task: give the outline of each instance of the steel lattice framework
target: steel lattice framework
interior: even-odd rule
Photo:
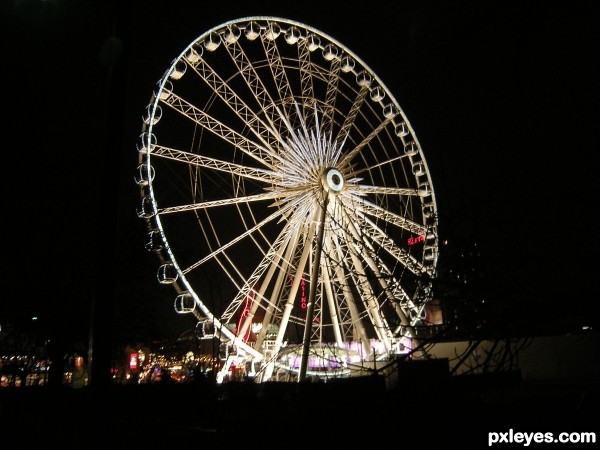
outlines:
[[[379,77],[354,53],[331,37],[307,25],[281,18],[251,17],[226,22],[202,34],[171,62],[151,96],[138,145],[139,161],[136,177],[142,195],[138,215],[148,223],[148,249],[160,256],[159,282],[172,284],[176,289],[175,310],[197,316],[199,337],[219,338],[228,351],[220,373],[222,378],[235,365],[263,382],[288,373],[302,380],[307,375],[349,376],[372,363],[410,350],[431,292],[438,256],[437,208],[430,174],[419,141],[397,101]]]

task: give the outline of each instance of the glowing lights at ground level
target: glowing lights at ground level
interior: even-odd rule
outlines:
[[[224,343],[220,345],[215,341],[213,352],[173,351],[153,352],[146,348],[128,347],[114,363],[110,371],[112,381],[116,384],[142,384],[164,382],[184,383],[200,380],[210,380],[221,382],[255,379],[261,382],[260,375],[264,367],[264,361],[254,361],[247,355],[239,353]],[[386,352],[383,343],[373,339],[365,346],[356,341],[347,343],[341,346],[323,344],[312,347],[308,362],[309,372],[316,378],[331,378],[361,375],[370,371],[393,356]],[[0,381],[3,388],[27,386],[42,386],[48,383],[52,362],[48,359],[38,359],[27,356],[1,356]],[[285,344],[277,357],[271,361],[277,367],[271,380],[296,381],[300,366],[302,346],[297,344],[291,345]],[[62,381],[63,385],[75,388],[87,386],[89,381],[89,368],[83,356],[75,354],[67,358],[63,367]],[[396,344],[393,355],[411,353],[411,339],[404,338]]]

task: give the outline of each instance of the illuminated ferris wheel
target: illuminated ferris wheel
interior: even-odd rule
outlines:
[[[176,313],[195,315],[199,337],[219,339],[225,351],[218,379],[222,380],[236,368],[258,381],[352,376],[381,361],[412,350],[430,293],[438,256],[437,209],[430,173],[417,137],[397,101],[379,77],[351,50],[317,29],[288,19],[269,17],[251,17],[225,22],[198,37],[174,59],[157,84],[147,108],[138,145],[139,161],[135,177],[142,195],[138,215],[147,221],[149,237],[147,248],[160,256],[158,280],[175,287],[174,302]]]

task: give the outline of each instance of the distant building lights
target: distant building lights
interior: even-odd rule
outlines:
[[[134,371],[138,369],[139,366],[137,365],[139,364],[138,355],[137,353],[130,353],[129,358],[129,368]]]

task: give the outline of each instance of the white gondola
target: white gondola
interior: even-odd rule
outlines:
[[[378,102],[384,99],[385,97],[385,91],[379,86],[375,86],[377,87],[372,88],[370,92],[370,97],[372,101]]]
[[[424,182],[419,184],[418,189],[419,195],[422,197],[427,197],[431,195],[431,188],[429,183],[428,182]]]
[[[198,45],[194,45],[187,49],[185,53],[184,57],[189,63],[194,64],[198,62],[201,58],[203,53],[203,47]]]
[[[434,243],[437,241],[437,237],[436,233],[432,230],[429,230],[426,234],[426,242],[429,243]]]
[[[429,246],[428,246],[424,248],[424,256],[425,260],[429,261],[433,261],[435,259],[436,255],[436,251],[435,247]]]
[[[254,22],[249,22],[251,23],[248,23],[244,31],[246,38],[251,41],[255,40],[260,34],[260,26],[258,23]]]
[[[281,33],[281,28],[278,23],[271,22],[268,26],[265,32],[265,37],[270,40],[276,40]]]
[[[181,79],[185,73],[187,69],[187,66],[183,60],[179,60],[173,65],[173,69],[169,75],[171,79],[177,80]]]
[[[355,66],[355,60],[348,56],[346,56],[342,58],[342,63],[341,68],[343,72],[349,72],[353,70]]]
[[[174,306],[175,310],[178,314],[187,314],[192,313],[195,309],[196,304],[193,296],[189,293],[184,293],[177,296],[174,302]]]
[[[398,110],[396,106],[391,103],[384,106],[383,111],[384,117],[388,119],[392,119],[398,115]]]
[[[292,26],[286,31],[285,35],[285,39],[287,43],[291,45],[296,44],[301,37],[301,35],[300,30],[296,27]]]
[[[370,87],[370,86],[372,82],[372,76],[366,71],[362,71],[357,74],[356,79],[357,84],[362,87]]]
[[[238,42],[237,41],[241,35],[241,31],[237,25],[233,24],[227,28],[223,34],[223,40],[228,44],[232,44],[236,42]]]
[[[422,176],[426,174],[425,166],[424,166],[423,162],[420,161],[415,163],[412,166],[412,171],[415,176]]]
[[[147,154],[150,149],[155,145],[157,141],[155,135],[145,132],[139,136],[137,144],[137,149],[140,154]]]
[[[145,245],[145,249],[150,252],[159,252],[163,250],[164,246],[162,239],[158,231],[153,230],[148,233],[148,241]]]
[[[397,136],[401,138],[407,136],[409,133],[408,128],[405,122],[401,122],[395,126],[395,132]]]
[[[159,122],[162,116],[162,110],[161,108],[158,104],[153,112],[153,107],[152,105],[148,105],[146,109],[146,112],[143,117],[143,120],[145,124],[150,125],[150,124],[154,125]]]
[[[135,178],[135,183],[141,186],[145,186],[152,182],[154,178],[154,170],[152,166],[148,167],[146,164],[142,164],[137,167]]]
[[[409,156],[413,156],[417,154],[418,154],[418,148],[417,144],[413,141],[407,143],[404,147],[404,151],[405,155]]]
[[[308,38],[308,50],[312,52],[316,50],[321,47],[321,42],[318,36],[311,34]]]
[[[204,46],[206,50],[212,52],[216,50],[219,46],[221,42],[220,37],[216,32],[213,32],[206,38],[204,42]]]
[[[199,321],[196,325],[195,330],[196,337],[199,339],[212,339],[215,335],[215,327],[213,321],[206,319],[204,319]]]
[[[423,205],[423,211],[424,217],[429,218],[433,217],[435,214],[435,210],[434,205],[430,204],[425,204],[427,205]]]
[[[339,49],[335,46],[331,44],[328,44],[323,50],[323,56],[326,60],[330,61],[337,57],[339,52]]]
[[[151,197],[146,196],[141,200],[141,205],[137,211],[137,217],[148,219],[154,217],[155,213]]]
[[[172,284],[178,280],[178,274],[173,264],[171,263],[167,263],[160,266],[158,271],[157,276],[159,283],[164,284]]]
[[[160,80],[157,84],[154,93],[155,96],[158,96],[160,100],[167,100],[171,95],[173,89],[173,85],[170,80],[165,80],[164,86],[161,87],[161,85]]]

